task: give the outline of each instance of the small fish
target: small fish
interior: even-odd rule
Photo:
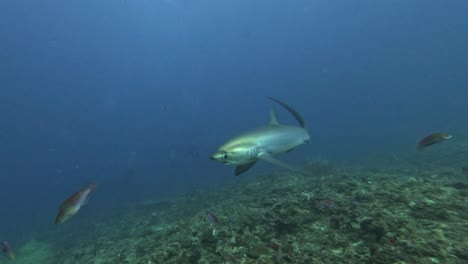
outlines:
[[[83,206],[88,202],[91,192],[96,188],[96,184],[92,183],[87,187],[77,192],[64,201],[60,207],[59,212],[56,218],[55,223],[60,224],[67,220],[78,212],[82,206]]]
[[[225,260],[229,263],[234,264],[238,264],[239,262],[235,256],[227,252],[223,252],[222,254]]]
[[[281,245],[280,244],[273,241],[265,245],[267,246],[267,247],[272,249],[276,252],[278,252],[278,251],[281,247]]]
[[[315,200],[314,203],[315,208],[316,208],[319,210],[333,210],[337,208],[337,206],[334,201],[327,199],[318,199],[320,200]]]
[[[417,149],[420,150],[424,149],[425,148],[434,144],[439,143],[448,139],[452,138],[452,135],[445,133],[434,133],[432,134],[427,136],[423,138],[418,142]]]
[[[282,255],[282,245],[273,241],[269,243],[266,246],[271,249],[275,251],[276,255],[276,259],[277,263],[281,263]]]
[[[228,141],[219,148],[211,157],[211,159],[227,165],[236,165],[235,174],[237,176],[243,173],[249,169],[260,159],[265,161],[294,171],[305,172],[275,158],[274,155],[291,151],[301,145],[309,143],[310,139],[309,133],[306,129],[304,120],[297,111],[290,106],[274,98],[269,97],[269,99],[277,103],[287,110],[298,122],[300,126],[283,125],[278,122],[276,114],[273,108],[271,108],[269,125],[261,127],[245,133]]]
[[[218,224],[219,222],[218,218],[212,213],[207,210],[206,209],[206,213],[207,217],[211,224]]]
[[[6,257],[11,260],[15,259],[15,256],[11,249],[11,248],[8,242],[6,241],[5,241],[1,242],[1,244],[2,250]]]

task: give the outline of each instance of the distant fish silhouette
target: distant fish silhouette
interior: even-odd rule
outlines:
[[[11,248],[8,242],[6,241],[5,241],[1,242],[1,244],[2,250],[6,257],[11,260],[15,259],[15,256],[11,249]]]
[[[452,135],[445,133],[433,133],[423,138],[418,142],[417,149],[420,150],[424,149],[425,148],[434,144],[442,142],[448,139],[452,138]]]
[[[219,222],[218,218],[212,213],[210,211],[206,210],[205,212],[206,212],[207,217],[211,224],[218,224]]]

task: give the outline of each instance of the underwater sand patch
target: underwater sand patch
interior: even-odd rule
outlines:
[[[26,264],[51,263],[53,254],[52,246],[47,243],[35,240],[31,240],[22,246],[17,250],[15,264]]]

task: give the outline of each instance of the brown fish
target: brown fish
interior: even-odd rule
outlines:
[[[432,134],[427,136],[420,140],[417,146],[417,150],[421,150],[426,147],[430,146],[434,144],[439,143],[448,139],[452,138],[452,135],[445,133],[434,133]]]
[[[81,207],[85,205],[89,199],[90,193],[96,188],[96,184],[92,183],[87,187],[77,192],[64,201],[60,207],[59,212],[54,223],[58,224],[62,223],[67,220],[74,215],[79,211]]]

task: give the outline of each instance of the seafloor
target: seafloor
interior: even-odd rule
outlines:
[[[448,149],[450,155],[434,150],[402,156],[391,155],[379,157],[371,161],[356,161],[350,164],[337,164],[324,160],[309,161],[304,168],[317,175],[312,177],[286,171],[278,171],[256,175],[250,174],[240,178],[237,183],[205,190],[194,191],[177,200],[151,201],[132,205],[107,220],[94,223],[93,230],[83,231],[89,235],[63,237],[59,239],[52,239],[55,235],[38,235],[18,249],[16,263],[100,264],[151,263],[177,264],[194,263],[242,263],[246,264],[263,263],[429,263],[468,263],[468,166],[468,144],[462,152],[458,150]],[[212,223],[207,219],[206,209],[217,216],[219,223]]]

